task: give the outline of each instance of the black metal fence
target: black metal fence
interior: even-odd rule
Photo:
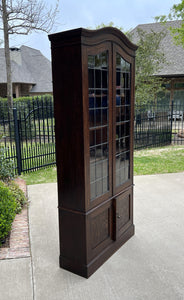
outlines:
[[[169,111],[171,110],[164,106],[146,105],[142,105],[140,106],[136,106],[135,111],[134,137],[134,149],[140,149],[155,146],[155,147],[162,146],[169,144],[171,144],[172,135],[171,122],[168,118]]]
[[[150,147],[156,147],[168,145],[173,144],[184,145],[184,126],[183,122],[184,114],[184,104],[175,104],[173,100],[172,105],[147,105],[135,106],[134,136],[134,149],[140,149]]]
[[[15,173],[19,174],[44,167],[56,164],[55,151],[55,140],[53,102],[52,97],[44,98],[39,98],[22,102],[15,102],[13,112],[10,112],[6,103],[8,102],[0,101],[0,145],[6,149],[6,157],[13,160],[15,165]],[[171,103],[173,105],[147,105],[135,106],[134,133],[134,149],[140,149],[150,147],[155,147],[173,144],[184,145],[184,104],[180,105]]]
[[[21,173],[55,164],[56,163],[55,154],[55,138],[54,123],[53,102],[51,97],[49,98],[38,98],[31,101],[23,102],[15,102],[14,105],[13,112],[10,111],[7,106],[7,102],[0,102],[0,146],[3,146],[6,150],[6,157],[14,160],[15,166],[15,173],[21,174]]]
[[[184,145],[184,102],[181,104],[173,104],[171,110],[171,115],[168,116],[168,119],[171,120],[172,126],[172,144],[179,145]]]

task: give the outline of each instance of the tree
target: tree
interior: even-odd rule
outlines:
[[[153,31],[148,33],[138,28],[137,31],[136,44],[139,46],[136,52],[135,85],[135,100],[136,104],[140,104],[153,103],[156,101],[158,93],[159,93],[165,90],[163,83],[163,79],[157,75],[161,67],[162,63],[165,63],[165,59],[164,54],[160,49],[160,45],[162,40],[165,36],[164,31],[157,33]],[[134,35],[131,31],[123,32],[131,41],[135,42]],[[108,26],[114,26],[114,22],[110,22],[108,25],[102,24],[96,27],[97,29]],[[122,27],[118,29],[122,31]]]
[[[9,36],[12,34],[16,34],[27,35],[33,31],[40,31],[49,33],[52,28],[58,11],[59,0],[56,0],[55,6],[48,8],[43,0],[2,0],[2,4],[0,4],[0,20],[2,24],[0,24],[0,30],[3,30],[4,34],[4,43],[6,63],[7,83],[7,92],[8,104],[11,109],[13,107],[12,90],[11,67],[10,53],[9,46]]]
[[[170,10],[170,14],[169,12],[168,16],[164,15],[155,17],[155,20],[161,22],[166,23],[167,21],[180,20],[181,20],[181,26],[177,28],[175,27],[171,27],[169,28],[171,32],[176,43],[177,44],[181,44],[184,48],[184,0],[182,0],[181,3],[177,4],[174,4]]]
[[[163,83],[163,79],[157,75],[162,65],[165,61],[164,53],[160,49],[160,44],[165,35],[164,31],[157,33],[153,31],[148,33],[139,28],[137,30],[136,44],[139,46],[136,52],[136,57],[135,80],[135,98],[136,104],[140,104],[153,103],[156,101],[158,93],[164,90]],[[130,39],[134,41],[133,34],[129,33],[128,35]]]
[[[96,29],[98,29],[106,27],[115,27],[119,29],[121,31],[123,31],[123,28],[122,27],[118,27],[114,25],[114,22],[110,21],[112,22],[110,22],[107,24],[101,23],[101,24],[96,26]]]

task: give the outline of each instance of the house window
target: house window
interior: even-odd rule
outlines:
[[[175,90],[174,93],[174,103],[178,105],[182,105],[183,107],[184,103],[184,90]]]
[[[168,106],[169,109],[170,101],[170,94],[171,94],[170,90],[164,90],[166,91],[159,92],[157,95],[157,104],[159,105]]]
[[[174,85],[175,90],[176,89],[179,89],[184,88],[184,82],[176,82]]]
[[[169,83],[165,83],[161,85],[163,86],[161,87],[165,87],[166,89],[170,89],[171,88],[171,84]]]

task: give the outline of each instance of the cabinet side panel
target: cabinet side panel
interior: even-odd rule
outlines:
[[[55,127],[56,137],[56,155],[57,161],[58,183],[59,205],[72,209],[83,210],[85,205],[84,197],[84,154],[83,131],[83,116],[82,93],[82,78],[81,55],[81,47],[78,45],[71,47],[52,48],[53,89],[54,97],[54,108],[56,123]]]
[[[60,265],[66,268],[68,267],[64,265],[68,262],[67,264],[70,264],[70,267],[75,269],[76,268],[80,266],[80,268],[86,266],[86,253],[85,224],[85,216],[79,213],[77,213],[61,209],[59,211],[59,216],[60,238]]]

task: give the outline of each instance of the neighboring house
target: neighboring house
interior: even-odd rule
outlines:
[[[170,32],[169,27],[180,27],[181,21],[170,21],[165,24],[161,23],[155,23],[138,25],[136,28],[131,31],[132,36],[132,40],[135,44],[138,42],[138,38],[137,29],[139,28],[145,32],[150,33],[151,31],[156,32],[164,31],[166,34],[161,44],[160,50],[165,54],[166,62],[163,66],[162,64],[160,71],[156,74],[168,80],[168,83],[166,84],[167,90],[166,96],[169,103],[173,98],[176,104],[184,104],[184,47],[176,45]]]
[[[31,96],[45,94],[52,94],[52,83],[51,62],[45,57],[44,57],[40,51],[26,46],[22,46],[19,48],[10,48],[11,63],[12,75],[13,93],[13,97]],[[0,97],[7,97],[7,90],[6,81],[7,83],[5,58],[4,49],[0,48]]]

